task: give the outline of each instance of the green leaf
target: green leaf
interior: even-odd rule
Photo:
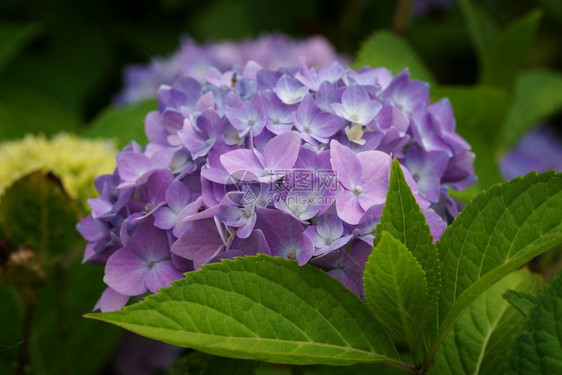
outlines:
[[[193,351],[178,359],[172,366],[172,368],[167,375],[182,375],[186,374],[193,375],[213,375],[217,374],[232,375],[249,375],[254,374],[258,365],[258,361],[244,360],[221,357],[195,351]]]
[[[395,349],[386,332],[373,316],[365,304],[339,282],[317,268],[310,266],[299,267],[294,261],[260,255],[246,257],[205,266],[203,270],[188,273],[185,278],[141,302],[125,308],[121,311],[101,314],[88,314],[87,317],[108,322],[142,335],[174,345],[192,348],[212,354],[237,358],[296,364],[320,364],[341,365],[359,362],[384,362],[396,366],[401,366]]]
[[[562,373],[562,332],[562,319],[561,315],[562,307],[562,272],[551,278],[544,291],[539,296],[537,304],[531,311],[524,332],[515,341],[507,363],[507,374],[530,374],[534,375],[541,374],[558,374]]]
[[[517,73],[524,63],[536,34],[542,14],[540,10],[532,11],[520,18],[513,21],[503,30],[474,2],[467,0],[460,0],[460,7],[467,22],[471,37],[477,53],[480,65],[480,81],[485,84],[506,88],[510,88]]]
[[[40,133],[48,135],[52,135],[63,131],[68,132],[73,132],[77,131],[80,125],[80,119],[71,111],[55,100],[33,89],[17,85],[2,83],[0,90],[0,140],[5,139],[13,139],[22,137],[28,133]]]
[[[523,17],[512,22],[501,35],[494,46],[485,57],[481,73],[481,82],[485,84],[493,85],[510,89],[516,75],[523,65],[536,34],[542,15],[542,11],[536,10],[530,12]]]
[[[34,374],[59,375],[70,374],[93,375],[100,374],[109,360],[115,353],[115,348],[122,335],[122,330],[101,322],[83,319],[81,315],[91,311],[105,287],[102,281],[103,275],[103,267],[94,266],[90,264],[81,264],[81,251],[70,254],[76,258],[71,261],[65,259],[68,263],[64,268],[58,267],[50,274],[46,284],[40,291],[39,298],[33,320],[30,347],[31,367]]]
[[[514,89],[513,98],[506,117],[501,136],[501,151],[504,152],[512,148],[519,139],[529,130],[540,122],[545,120],[554,115],[562,110],[562,74],[554,71],[542,70],[537,69],[521,73],[517,78]]]
[[[489,17],[478,5],[468,0],[459,0],[459,5],[466,20],[472,41],[480,60],[482,61],[495,44],[500,34],[501,30],[494,20]]]
[[[369,257],[363,278],[367,303],[376,318],[393,334],[406,340],[410,348],[414,351],[428,319],[426,305],[429,298],[428,293],[428,287],[423,269],[416,259],[404,244],[387,232],[383,232],[379,236],[380,240]]]
[[[496,185],[482,193],[466,206],[453,223],[445,232],[438,243],[438,248],[442,265],[442,289],[439,297],[437,313],[438,331],[427,356],[425,366],[429,364],[439,345],[467,307],[490,286],[534,257],[562,243],[562,175],[551,171],[538,174],[532,173],[520,178]]]
[[[9,374],[13,372],[13,365],[19,352],[21,344],[21,330],[23,319],[23,314],[24,306],[18,293],[13,288],[6,284],[0,282],[0,332],[3,332],[0,336],[0,374]]]
[[[509,274],[491,287],[476,299],[464,313],[447,336],[440,347],[430,372],[436,374],[450,375],[475,374],[503,374],[508,356],[511,344],[524,329],[526,318],[499,296],[508,288],[514,288],[534,293],[542,287],[542,278],[524,269]]]
[[[509,289],[502,294],[502,297],[521,313],[525,316],[528,316],[531,310],[535,305],[537,303],[538,299],[537,295],[530,293],[522,291]]]
[[[37,24],[14,24],[0,23],[0,72],[23,48],[23,47],[37,35],[40,29]]]
[[[63,255],[80,241],[79,236],[75,228],[80,210],[76,202],[70,199],[65,192],[61,182],[57,177],[49,173],[34,172],[20,178],[11,185],[0,198],[0,226],[5,236],[11,239],[14,244],[25,244],[31,247],[38,255],[40,261],[51,262]]]
[[[480,189],[488,187],[501,180],[497,164],[499,157],[495,151],[501,131],[501,125],[504,120],[508,104],[508,93],[503,89],[487,86],[460,87],[456,86],[440,86],[432,89],[431,95],[433,100],[437,100],[443,97],[449,98],[453,107],[457,125],[457,132],[467,140],[476,156],[475,163],[475,172],[479,180],[478,184]]]
[[[412,78],[419,79],[434,85],[435,80],[430,71],[417,54],[406,42],[395,36],[390,31],[378,31],[369,37],[363,44],[358,53],[358,57],[353,65],[356,69],[366,65],[373,67],[384,67],[390,69],[395,75],[404,69],[409,68]]]
[[[82,135],[91,138],[104,138],[102,139],[112,138],[115,140],[118,147],[122,147],[134,140],[141,144],[147,144],[145,133],[144,119],[149,112],[157,109],[156,101],[152,99],[124,107],[110,107],[101,112],[92,122]]]
[[[387,194],[386,201],[380,221],[377,227],[374,243],[377,245],[383,232],[388,232],[405,245],[423,269],[427,283],[427,295],[423,305],[426,312],[417,317],[417,322],[421,327],[429,320],[434,310],[441,285],[440,274],[440,263],[439,256],[424,215],[410,189],[406,181],[398,160],[394,158],[391,166],[389,188]]]

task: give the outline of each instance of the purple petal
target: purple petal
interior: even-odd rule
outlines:
[[[108,287],[104,291],[95,306],[93,310],[101,310],[102,313],[121,310],[125,305],[129,299],[129,296],[123,295]]]
[[[358,182],[361,175],[361,165],[357,156],[349,148],[342,145],[337,140],[332,140],[330,144],[330,160],[332,167],[337,174],[338,181],[348,190],[352,190]]]
[[[336,196],[336,206],[338,217],[347,223],[354,225],[358,224],[365,211],[359,203],[358,199],[351,191],[343,190],[340,194]]]
[[[173,244],[171,249],[172,253],[176,254],[186,259],[192,260],[196,269],[200,268],[201,264],[206,263],[216,256],[220,251],[224,250],[223,242],[219,234],[214,219],[203,219],[196,221],[192,221],[185,223],[184,231],[180,238]]]
[[[245,171],[251,172],[252,175],[259,177],[264,175],[264,166],[254,151],[246,149],[240,149],[238,150],[230,151],[220,157],[220,161],[228,173],[232,175],[236,174],[236,172]]]
[[[183,278],[183,274],[177,270],[171,260],[165,260],[156,263],[151,267],[146,277],[145,282],[146,287],[153,293],[157,293],[158,289],[169,286],[171,282],[179,279]]]
[[[297,80],[290,76],[284,74],[277,82],[273,90],[277,95],[282,102],[286,104],[295,104],[300,102],[305,96],[309,91],[307,87],[300,84]]]
[[[145,278],[149,271],[145,259],[135,253],[128,247],[124,247],[113,254],[108,260],[105,269],[104,282],[110,287],[122,295],[133,296],[142,294],[146,291],[145,282]]]
[[[297,132],[286,132],[271,139],[266,145],[264,151],[264,159],[266,167],[280,170],[287,169],[291,169],[294,165],[297,159],[301,142],[300,137]]]

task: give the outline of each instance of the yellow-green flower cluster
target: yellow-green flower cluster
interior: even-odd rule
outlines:
[[[23,175],[38,169],[51,172],[60,178],[69,196],[79,201],[82,205],[86,205],[86,199],[96,196],[93,180],[101,174],[112,173],[115,166],[114,156],[116,151],[112,141],[88,140],[62,133],[50,139],[41,135],[29,135],[20,140],[0,143],[0,195],[10,184]]]

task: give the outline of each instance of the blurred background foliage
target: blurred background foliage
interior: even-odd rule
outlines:
[[[113,107],[111,103],[122,86],[122,68],[131,63],[148,63],[152,57],[169,55],[178,47],[181,36],[188,35],[199,42],[248,39],[269,32],[280,32],[296,38],[319,34],[326,36],[341,53],[357,58],[353,66],[382,65],[397,71],[409,65],[413,76],[432,83],[432,99],[449,96],[454,106],[459,132],[474,146],[479,185],[455,197],[467,201],[479,190],[501,180],[497,165],[500,156],[512,147],[526,131],[545,121],[561,132],[562,89],[562,2],[558,0],[479,0],[400,1],[414,6],[411,15],[398,11],[398,1],[339,0],[287,0],[280,2],[257,0],[166,0],[148,1],[80,0],[1,0],[0,5],[0,141],[14,140],[30,133],[51,136],[62,131],[93,138],[113,138],[119,147],[131,139],[143,141],[143,118],[156,105],[153,100],[126,107]],[[71,202],[60,177],[46,169],[25,176],[6,190],[0,201],[0,294],[0,374],[11,373],[13,361],[32,364],[19,373],[48,374],[146,373],[150,369],[167,367],[178,354],[151,342],[121,343],[118,350],[120,361],[111,360],[121,332],[101,323],[83,320],[80,315],[92,309],[102,289],[102,269],[80,264],[84,244],[74,232],[75,220],[85,213],[81,203]],[[187,366],[180,361],[170,370],[172,374],[205,373],[225,365],[204,354]],[[551,254],[536,267],[552,272],[557,258]],[[341,373],[374,373],[374,366],[339,369]],[[259,366],[258,373],[289,373],[286,367]],[[44,259],[28,252],[30,244],[51,254]],[[29,218],[43,217],[40,229],[30,230]],[[331,369],[312,367],[300,373],[336,373]],[[19,263],[14,265],[9,254],[20,253]],[[58,229],[53,232],[48,219],[56,218]],[[144,352],[159,353],[147,360]]]

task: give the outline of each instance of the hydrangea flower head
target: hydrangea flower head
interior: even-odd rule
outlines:
[[[474,157],[468,145],[455,131],[455,122],[450,102],[446,99],[430,104],[428,84],[410,79],[407,69],[395,76],[384,68],[352,70],[335,62],[322,68],[311,68],[305,64],[293,68],[265,69],[254,62],[221,73],[225,78],[199,81],[185,76],[171,85],[162,85],[158,92],[158,110],[146,116],[146,131],[149,143],[145,148],[133,143],[117,154],[117,167],[113,175],[100,176],[96,182],[102,203],[92,205],[92,214],[77,226],[88,242],[84,260],[107,265],[104,281],[109,285],[97,306],[104,310],[120,308],[129,297],[156,291],[187,272],[198,269],[204,264],[234,257],[261,253],[296,260],[299,265],[312,264],[325,270],[361,297],[363,293],[361,278],[386,197],[392,157],[398,158],[410,187],[429,224],[434,240],[444,232],[446,218],[457,214],[442,208],[451,206],[447,188],[463,189],[475,181],[472,165]]]
[[[65,189],[70,196],[87,206],[86,199],[96,194],[92,182],[96,176],[112,171],[115,167],[114,155],[116,150],[110,141],[90,140],[83,139],[67,134],[59,134],[50,139],[40,135],[29,135],[20,140],[10,141],[0,144],[0,193],[18,178],[34,170],[40,169],[54,172],[62,181]]]
[[[299,59],[305,59],[307,66],[323,66],[337,59],[343,62],[344,58],[338,56],[333,46],[324,38],[320,36],[314,36],[300,41],[292,40],[280,34],[267,34],[253,40],[249,39],[238,43],[232,42],[213,43],[201,45],[189,38],[184,38],[178,51],[166,59],[158,58],[154,59],[147,65],[132,65],[125,69],[124,88],[121,93],[117,96],[116,101],[123,104],[136,102],[153,97],[161,84],[172,84],[175,80],[183,75],[191,76],[200,82],[210,82],[217,85],[224,84],[231,84],[233,77],[229,74],[223,74],[234,65],[243,66],[249,61],[254,61],[264,67],[275,69],[299,65]],[[341,78],[332,76],[334,71],[328,66],[311,76],[310,74],[296,77],[302,80],[314,80],[318,85],[320,81]],[[285,77],[290,80],[295,77]]]
[[[525,134],[515,147],[506,154],[500,162],[500,169],[502,174],[505,179],[511,179],[528,173],[534,170],[541,172],[550,169],[555,169],[562,172],[562,141],[557,133],[555,128],[551,126],[543,126],[531,130]]]

